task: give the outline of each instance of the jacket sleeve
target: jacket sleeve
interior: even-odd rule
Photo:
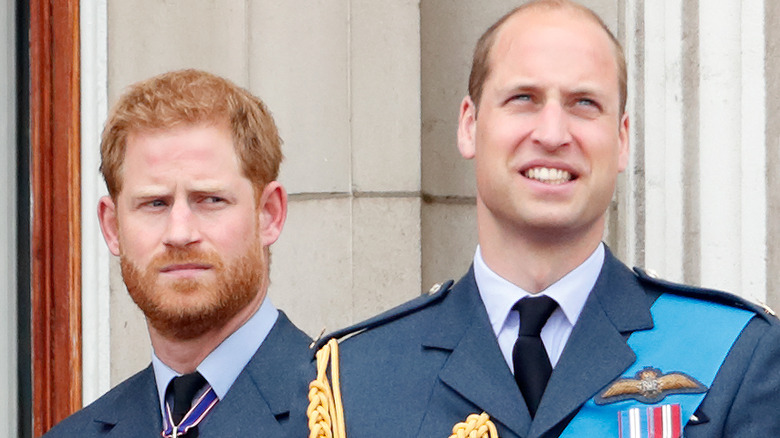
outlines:
[[[767,320],[755,320],[745,330],[753,329],[760,334],[754,348],[750,351],[739,351],[745,355],[749,354],[743,376],[734,376],[741,379],[731,406],[726,415],[723,431],[723,436],[732,437],[780,437],[780,325],[774,317]]]

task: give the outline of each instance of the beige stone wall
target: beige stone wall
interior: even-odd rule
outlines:
[[[458,105],[465,92],[472,47],[484,28],[519,2],[503,0],[249,0],[241,2],[229,0],[108,0],[108,99],[111,104],[127,84],[170,69],[196,67],[226,76],[260,96],[271,107],[284,141],[285,160],[280,178],[290,194],[288,221],[280,241],[273,247],[271,300],[313,337],[324,327],[333,330],[393,306],[427,290],[433,282],[459,277],[468,267],[476,245],[472,164],[461,159],[454,142]],[[780,162],[780,35],[772,24],[780,18],[780,7],[769,0],[724,13],[722,4],[676,0],[591,0],[584,3],[594,8],[625,43],[630,66],[630,110],[633,131],[631,168],[623,176],[610,213],[607,241],[626,262],[651,266],[668,278],[725,288],[780,306],[780,248],[780,179],[775,175]],[[149,363],[149,347],[142,317],[128,299],[113,261],[110,295],[112,385]],[[724,44],[713,29],[721,31],[733,44]],[[755,14],[767,25],[754,28]]]
[[[780,171],[780,115],[780,30],[776,24],[780,21],[780,3],[769,0],[766,4],[766,13],[764,23],[766,31],[766,49],[765,56],[766,62],[767,91],[765,104],[767,109],[766,132],[767,202],[768,206],[766,220],[768,230],[767,251],[767,269],[769,273],[767,281],[767,300],[776,310],[780,305]]]

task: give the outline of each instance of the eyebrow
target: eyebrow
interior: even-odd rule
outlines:
[[[199,182],[190,183],[186,190],[189,193],[219,193],[227,191],[228,187],[225,183],[216,181],[201,181]],[[132,198],[150,198],[168,196],[171,192],[170,188],[162,185],[150,185],[148,186],[141,187],[131,193]]]
[[[228,187],[224,182],[214,181],[210,181],[200,181],[191,183],[187,189],[188,192],[203,193],[217,193],[226,191]]]
[[[500,88],[499,91],[503,93],[509,93],[524,90],[537,90],[545,88],[541,84],[528,82],[522,81],[524,82],[519,82],[508,84],[504,87]]]
[[[547,86],[539,81],[524,79],[519,79],[515,82],[508,83],[503,87],[499,88],[499,91],[506,92],[521,90],[531,90],[546,89]],[[564,90],[567,94],[604,94],[603,91],[599,91],[600,87],[597,83],[589,82],[576,84],[572,87]]]
[[[133,198],[149,198],[165,196],[169,191],[169,189],[163,186],[150,185],[150,186],[141,187],[131,192],[130,195]]]
[[[602,97],[606,97],[606,93],[597,86],[590,85],[578,86],[569,90],[565,90],[567,94],[574,95],[592,95]]]

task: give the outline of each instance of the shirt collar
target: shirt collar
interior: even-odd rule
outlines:
[[[224,398],[230,388],[267,336],[278,318],[278,311],[271,302],[270,298],[266,295],[260,307],[249,320],[227,338],[198,365],[197,369],[211,386],[220,400]],[[179,374],[161,361],[153,351],[152,361],[161,411],[164,415],[165,392],[170,381]]]
[[[557,302],[572,327],[576,322],[584,306],[585,302],[597,279],[604,261],[605,252],[603,243],[600,243],[596,249],[583,263],[541,292]],[[531,294],[498,275],[488,267],[481,255],[481,249],[478,245],[474,258],[474,272],[475,278],[481,298],[486,308],[494,333],[498,334],[504,325],[514,305],[518,300]]]

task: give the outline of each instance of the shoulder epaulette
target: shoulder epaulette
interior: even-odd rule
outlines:
[[[661,279],[653,271],[635,267],[633,269],[640,281],[661,288],[665,292],[713,302],[733,307],[744,309],[753,312],[767,320],[777,316],[775,312],[764,303],[756,303],[731,293],[677,283]]]
[[[312,350],[317,351],[331,339],[335,339],[339,340],[394,321],[425,308],[443,299],[449,292],[454,283],[453,279],[441,284],[435,284],[427,293],[371,318],[350,326],[333,332],[317,339],[312,345]]]

